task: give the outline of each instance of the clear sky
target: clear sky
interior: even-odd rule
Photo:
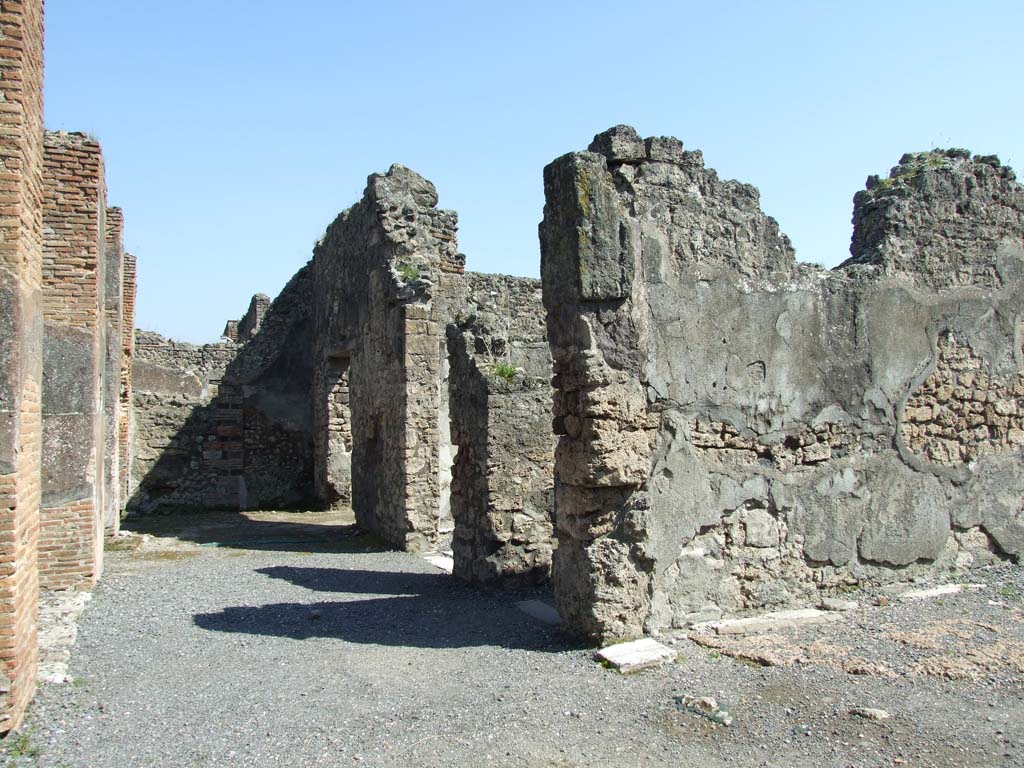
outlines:
[[[137,326],[190,342],[215,341],[227,319],[241,316],[256,291],[274,296],[310,257],[312,246],[335,216],[360,198],[368,174],[403,162],[437,184],[441,205],[460,212],[459,242],[472,270],[537,276],[539,269],[537,227],[543,208],[542,168],[560,154],[586,148],[594,134],[620,122],[634,125],[642,135],[676,135],[720,173],[760,187],[763,207],[793,239],[799,259],[834,266],[848,255],[852,197],[870,173],[886,173],[904,152],[956,145],[999,157],[1024,173],[1024,61],[1020,50],[1024,3],[987,1],[731,2],[467,2],[196,0],[46,0],[46,126],[98,135],[106,158],[109,203],[125,208],[127,248],[139,257]]]

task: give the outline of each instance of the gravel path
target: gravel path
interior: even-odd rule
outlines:
[[[252,521],[234,515],[167,537],[170,526],[107,556],[107,573],[82,617],[70,667],[74,683],[42,686],[22,731],[0,746],[0,764],[59,768],[155,766],[661,766],[1024,766],[1024,654],[1024,580],[1019,567],[1001,566],[970,575],[988,584],[984,589],[938,599],[874,606],[868,598],[842,622],[774,635],[775,667],[735,658],[737,647],[705,648],[679,637],[680,661],[628,677],[603,668],[584,650],[515,608],[515,600],[551,597],[543,592],[481,592],[465,587],[416,556],[379,550],[349,527],[284,522],[280,515]],[[681,694],[712,695],[730,706],[736,722],[729,728],[675,708],[673,698]],[[876,722],[849,714],[853,707],[884,708],[892,717]],[[842,663],[852,657],[875,664],[864,675],[844,672]],[[975,666],[946,668],[935,659],[976,660]],[[303,516],[302,521],[334,522],[329,518]]]

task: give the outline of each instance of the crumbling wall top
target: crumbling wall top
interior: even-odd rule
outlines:
[[[262,293],[257,293],[252,297],[246,312],[237,324],[237,341],[244,342],[250,340],[259,332],[265,315],[271,304],[270,297]]]
[[[788,276],[795,268],[795,253],[788,237],[780,232],[777,222],[760,210],[758,190],[753,186],[719,178],[714,170],[705,168],[701,152],[685,151],[681,141],[667,137],[641,138],[630,126],[617,126],[596,136],[586,152],[569,153],[545,167],[544,176],[548,197],[540,233],[542,244],[542,273],[546,283],[562,285],[586,302],[625,299],[641,259],[655,259],[671,272],[698,271],[711,273],[724,270],[747,276]]]
[[[855,194],[851,256],[841,267],[866,264],[880,268],[884,274],[903,274],[922,287],[937,289],[969,285],[997,289],[1024,272],[1024,191],[1011,168],[1002,165],[997,157],[973,155],[963,148],[905,154],[887,177],[869,176],[865,189]]]

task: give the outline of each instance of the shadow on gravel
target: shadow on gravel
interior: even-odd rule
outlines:
[[[441,573],[429,573],[378,571],[352,569],[282,566],[273,566],[256,569],[258,573],[316,591],[361,594],[392,595],[420,595],[444,593],[449,599],[453,592],[457,594],[468,591],[452,575]]]
[[[485,646],[556,652],[575,647],[556,630],[535,622],[506,603],[502,606],[470,605],[462,601],[445,601],[419,596],[398,596],[346,602],[327,602],[312,604],[282,603],[260,606],[230,607],[218,612],[197,614],[192,618],[198,627],[211,631],[249,634],[296,639],[331,638],[359,644],[427,648],[459,648]]]
[[[196,543],[202,546],[253,550],[302,552],[345,551],[357,552],[384,551],[389,548],[378,537],[361,531],[352,523],[333,513],[276,512],[272,519],[262,519],[243,512],[205,512],[201,513],[182,513],[166,516],[128,517],[122,524],[122,530],[132,533],[174,538]]]
[[[194,625],[210,631],[305,639],[332,638],[359,644],[429,648],[457,648],[487,646],[554,652],[580,647],[555,628],[535,621],[515,608],[516,592],[483,593],[460,584],[449,575],[281,566],[257,569],[260,573],[320,592],[393,595],[360,600],[311,603],[291,603],[230,607],[218,612],[194,614]]]

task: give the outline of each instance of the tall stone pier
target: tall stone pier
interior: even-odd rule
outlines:
[[[546,207],[540,230],[544,300],[555,373],[554,425],[559,437],[555,465],[558,543],[553,568],[558,607],[569,628],[590,638],[626,637],[737,612],[813,604],[820,594],[851,584],[876,584],[947,572],[1021,554],[1024,549],[1024,360],[1024,192],[1009,168],[959,149],[906,155],[887,178],[872,177],[855,199],[852,259],[833,271],[797,263],[789,241],[760,209],[757,189],[719,177],[675,138],[643,138],[622,125],[596,137],[588,151],[564,155],[545,169]]]

